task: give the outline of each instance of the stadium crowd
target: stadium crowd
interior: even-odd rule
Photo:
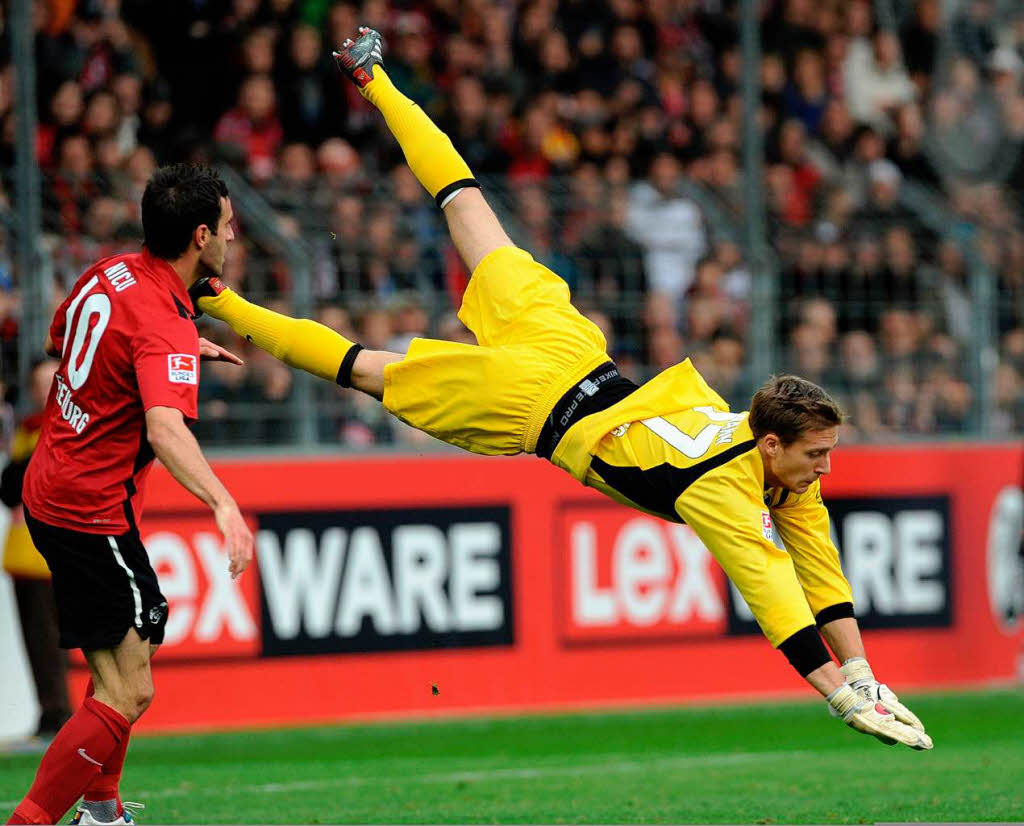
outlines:
[[[415,334],[461,339],[469,335],[454,315],[467,279],[446,239],[440,216],[414,180],[378,117],[333,67],[330,50],[365,22],[386,34],[389,73],[448,133],[483,182],[515,241],[570,282],[578,306],[602,326],[622,371],[640,380],[688,356],[731,404],[743,410],[760,379],[749,371],[752,280],[738,242],[744,217],[742,61],[732,0],[409,0],[211,0],[171,3],[119,0],[37,0],[35,22],[40,131],[36,149],[44,180],[44,220],[55,265],[55,302],[87,263],[140,243],[138,200],[155,166],[184,158],[235,166],[277,213],[279,231],[312,249],[313,292],[319,320],[373,347],[399,348]],[[775,0],[762,4],[762,107],[766,160],[763,187],[770,213],[781,367],[820,382],[840,397],[851,415],[848,439],[963,433],[972,423],[975,394],[967,353],[975,326],[971,279],[991,278],[996,286],[998,353],[992,433],[1024,431],[1024,6],[973,0],[942,22],[939,0],[906,2],[903,18],[884,26],[867,0]],[[247,349],[246,369],[214,364],[203,370],[200,436],[224,442],[283,442],[295,435],[288,405],[296,380],[288,369]],[[321,438],[355,446],[421,439],[357,396],[317,385]],[[249,294],[291,311],[292,277],[282,257],[252,231],[241,216],[241,239],[230,246],[225,279]],[[0,250],[0,339],[9,379],[21,310],[6,236]],[[0,150],[4,170],[12,169],[15,113],[9,37],[5,36],[0,75]],[[231,346],[222,326],[207,331]]]

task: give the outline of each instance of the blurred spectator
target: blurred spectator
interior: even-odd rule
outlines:
[[[930,85],[932,73],[936,67],[941,17],[940,0],[917,0],[912,17],[906,23],[901,31],[901,43],[907,69],[921,94],[926,93]]]
[[[884,132],[891,130],[893,115],[900,106],[913,100],[917,93],[903,65],[898,37],[891,31],[879,30],[869,42],[866,38],[854,38],[849,45],[844,68],[847,103],[855,120],[875,127]]]
[[[266,180],[273,174],[277,150],[283,138],[283,131],[276,115],[276,95],[271,78],[263,73],[248,76],[241,86],[237,106],[223,115],[218,122],[214,131],[214,138],[222,152],[228,157],[243,162],[252,176],[258,180]]]
[[[343,132],[346,107],[343,87],[340,83],[332,59],[324,50],[320,33],[312,26],[301,24],[293,28],[288,39],[287,57],[277,78],[278,97],[281,102],[280,119],[285,140],[314,145]]]
[[[31,455],[38,441],[42,420],[42,414],[58,365],[54,359],[41,359],[32,366],[28,391],[32,412],[19,422],[10,447],[10,460],[0,476],[0,499],[11,511],[11,522],[3,554],[3,569],[12,578],[23,640],[41,712],[34,736],[51,740],[71,715],[67,683],[67,652],[59,647],[57,612],[49,568],[33,544],[24,517],[22,502],[22,482]]]
[[[677,303],[693,281],[696,265],[706,250],[707,242],[703,219],[697,206],[679,193],[681,170],[678,161],[671,155],[664,153],[657,156],[652,163],[648,180],[635,185],[630,195],[628,232],[645,249],[645,269],[650,289],[662,295],[664,300],[672,304]]]
[[[575,299],[609,331],[609,344],[622,365],[691,356],[731,400],[742,398],[751,346],[752,271],[735,241],[744,234],[742,63],[732,5],[713,2],[388,3],[383,0],[238,0],[180,5],[90,1],[36,6],[40,126],[36,152],[44,178],[44,226],[59,289],[77,274],[84,259],[138,244],[138,198],[156,163],[212,157],[236,167],[277,214],[271,224],[279,238],[302,239],[316,301],[349,311],[381,343],[415,334],[466,335],[451,318],[468,280],[438,212],[414,179],[375,110],[337,74],[328,50],[365,22],[385,29],[391,74],[450,133],[514,238],[573,285]],[[1011,4],[982,0],[955,4],[944,20],[942,0],[902,0],[889,10],[868,0],[780,0],[762,5],[761,122],[768,154],[763,184],[778,267],[778,341],[787,358],[842,388],[851,412],[850,436],[871,439],[906,432],[941,432],[973,421],[974,396],[964,400],[962,359],[975,346],[971,278],[978,263],[994,274],[1002,364],[1024,377],[1024,16]],[[282,373],[255,364],[238,376],[209,371],[209,436],[233,440],[294,433],[280,402],[293,397]],[[231,247],[223,277],[259,300],[289,301],[295,278],[279,245],[237,200],[240,242]],[[349,444],[410,443],[408,430],[328,387],[317,391],[322,434]],[[0,252],[0,320],[6,378],[16,362],[20,277],[5,246]],[[0,156],[11,169],[14,149],[13,69],[0,63]],[[1012,419],[1013,374],[1001,371],[1000,428]],[[880,364],[870,386],[850,378],[851,362]],[[0,209],[11,200],[10,173],[0,174]],[[413,292],[420,311],[399,310]],[[270,429],[252,422],[264,415],[278,418]],[[873,398],[889,386],[894,399]]]

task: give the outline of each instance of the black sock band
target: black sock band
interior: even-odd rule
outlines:
[[[815,626],[811,625],[800,630],[784,641],[778,647],[801,676],[805,677],[810,673],[825,664],[831,662],[831,658]]]
[[[835,620],[854,617],[854,610],[852,602],[843,602],[825,608],[816,615],[816,624],[818,628]]]
[[[442,207],[446,199],[455,192],[464,188],[480,188],[480,184],[473,178],[469,178],[456,181],[443,187],[435,196],[435,201],[438,207]]]
[[[339,368],[336,379],[336,383],[343,388],[351,388],[351,383],[352,371],[356,357],[364,348],[361,344],[356,343],[347,351]]]

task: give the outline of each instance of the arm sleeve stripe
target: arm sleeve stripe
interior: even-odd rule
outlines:
[[[778,648],[787,658],[800,675],[804,677],[826,663],[831,662],[831,658],[816,628],[809,625],[798,631],[781,643]]]
[[[852,602],[841,602],[825,608],[820,611],[816,616],[816,624],[819,628],[835,620],[854,617],[854,608]]]

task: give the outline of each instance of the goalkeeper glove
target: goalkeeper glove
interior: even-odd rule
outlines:
[[[847,659],[840,669],[844,676],[847,684],[863,697],[872,702],[879,702],[892,713],[898,721],[924,732],[925,728],[918,717],[899,701],[898,697],[886,685],[878,683],[867,660],[861,657]]]
[[[218,276],[205,276],[196,280],[188,289],[188,293],[192,302],[194,315],[196,319],[202,316],[204,311],[200,307],[200,299],[207,298],[214,298],[221,294],[227,288]]]
[[[845,683],[826,697],[830,713],[834,716],[840,717],[852,728],[863,733],[872,735],[887,745],[893,745],[898,742],[917,750],[926,750],[934,747],[931,738],[925,733],[900,722],[883,706],[864,697]]]

